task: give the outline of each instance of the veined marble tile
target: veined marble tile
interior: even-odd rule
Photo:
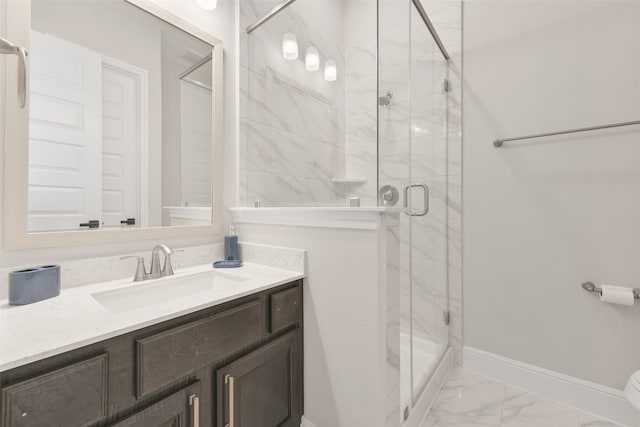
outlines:
[[[427,134],[441,134],[446,133],[449,126],[447,124],[447,114],[448,104],[447,97],[443,92],[414,98],[411,99],[411,120],[412,136],[417,137]]]
[[[313,179],[307,179],[306,183],[308,191],[309,205],[314,206],[348,206],[344,188],[340,187],[329,180]]]
[[[421,427],[490,425],[488,426],[563,427],[621,427],[616,424],[516,388],[482,377],[460,368],[454,368],[433,405],[431,412]],[[498,418],[485,416],[487,408],[490,412],[498,411]],[[488,384],[493,384],[497,387],[501,387],[503,391],[489,389]]]
[[[447,50],[451,55],[460,51],[461,45],[462,2],[458,0],[430,0],[423,3],[423,5]]]
[[[333,177],[341,176],[345,168],[345,152],[344,148],[340,148],[318,141],[311,140],[307,145],[301,148],[306,149],[308,157],[305,162],[301,162],[307,171],[306,175],[308,178],[321,179],[330,182]]]
[[[241,65],[239,75],[239,114],[241,118],[248,118],[249,116],[249,76],[249,69]]]
[[[460,132],[450,132],[446,135],[447,141],[447,175],[462,175],[462,138]]]
[[[464,371],[459,368],[454,368],[449,378],[442,388],[434,403],[423,427],[445,427],[499,426],[503,401],[505,394],[506,386],[493,380]]]
[[[247,170],[302,177],[306,177],[308,172],[307,165],[310,147],[321,142],[270,127],[253,121],[246,120],[241,123],[245,130],[246,146],[244,155],[247,159]]]
[[[370,76],[348,82],[346,88],[346,110],[349,115],[365,112],[369,112],[376,109],[377,103],[377,75],[375,74]]]
[[[239,206],[249,207],[253,205],[253,201],[248,201],[248,170],[240,168],[239,173],[238,180],[239,178],[238,200]]]
[[[411,144],[411,154],[412,162],[411,171],[412,175],[422,177],[442,176],[448,174],[448,142],[447,135],[441,134],[412,139]]]
[[[352,114],[347,114],[346,121],[346,146],[348,149],[362,146],[377,144],[377,112],[374,107],[371,111]]]
[[[348,147],[346,154],[346,176],[351,177],[360,177],[368,179],[371,182],[375,182],[377,175],[377,145],[365,145],[367,146],[353,147]]]
[[[403,63],[390,67],[380,71],[379,80],[378,84],[380,96],[384,96],[387,92],[391,91],[394,95],[391,99],[393,103],[401,103],[409,99],[410,95],[410,88],[409,83],[411,79],[411,68],[408,61]],[[410,96],[414,96],[413,91],[412,91]]]
[[[306,178],[252,171],[248,171],[247,175],[248,199],[250,204],[253,201],[260,201],[263,207],[302,206],[308,206],[311,202],[308,191]]]
[[[392,100],[390,105],[386,106],[380,108],[378,113],[379,121],[378,127],[379,141],[381,145],[391,142],[405,141],[408,140],[411,134],[411,126],[409,102],[396,103]]]
[[[522,390],[507,386],[500,427],[537,427],[541,426],[550,427],[578,427],[578,418],[576,410],[556,402],[548,400],[546,400]]]
[[[330,100],[325,99],[295,87],[283,80],[272,77],[266,77],[250,72],[249,79],[248,102],[249,102],[248,115],[250,120],[298,135],[336,144],[338,139],[337,130],[337,113]]]
[[[342,9],[334,2],[321,3],[315,2],[298,3],[295,8],[287,8],[278,14],[278,19],[272,19],[246,37],[246,43],[243,50],[247,52],[246,59],[241,56],[241,60],[246,61],[246,66],[254,72],[265,75],[276,70],[301,85],[332,99],[336,87],[343,84],[345,72],[344,54],[341,50],[341,43],[335,31],[326,31],[339,23],[342,16]],[[308,46],[314,46],[319,50],[322,63],[327,59],[335,59],[338,70],[338,78],[336,82],[325,82],[322,72],[310,73],[305,71],[304,62],[304,49]],[[298,60],[289,61],[282,57],[282,38],[284,34],[290,32],[296,35],[300,51]],[[261,9],[269,2],[249,2],[253,3],[261,3]],[[242,27],[240,31],[244,32]]]
[[[366,46],[357,46],[347,51],[345,58],[346,78],[347,84],[359,80],[375,75],[377,72],[377,47],[375,43],[376,34],[372,34],[373,44]]]
[[[401,2],[393,0],[384,0],[379,2],[379,34],[378,59],[380,71],[402,64],[408,64],[410,60],[410,31],[406,21],[410,10],[413,6],[408,2]]]
[[[622,427],[617,424],[583,412],[578,412],[578,423],[579,427]]]

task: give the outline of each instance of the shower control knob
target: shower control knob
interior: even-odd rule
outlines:
[[[390,185],[386,185],[381,187],[379,191],[379,197],[380,203],[384,206],[394,206],[397,202],[399,198],[399,194],[398,190],[394,187]]]

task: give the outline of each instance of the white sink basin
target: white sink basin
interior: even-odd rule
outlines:
[[[173,276],[141,282],[122,288],[92,294],[93,298],[111,312],[117,313],[131,311],[169,302],[177,299],[212,290],[216,287],[222,287],[226,285],[234,285],[249,280],[245,277],[218,271],[210,271],[186,276]]]

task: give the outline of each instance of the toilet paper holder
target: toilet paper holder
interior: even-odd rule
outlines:
[[[588,281],[583,283],[582,284],[582,288],[587,291],[590,292],[601,294],[602,290],[602,289],[596,286],[593,282]],[[634,298],[640,300],[640,290],[639,288],[635,288],[633,289],[632,289],[634,296]]]

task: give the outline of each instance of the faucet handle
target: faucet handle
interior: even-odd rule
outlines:
[[[164,264],[162,270],[162,275],[165,276],[169,276],[174,275],[174,272],[171,261],[171,255],[172,255],[177,252],[184,252],[183,248],[178,250],[173,250],[172,253],[165,255],[164,260]]]
[[[137,263],[137,268],[134,277],[133,281],[135,282],[144,280],[147,274],[144,262],[144,257],[140,256],[132,255],[128,255],[119,258],[122,260],[130,258],[136,258],[138,262]]]

